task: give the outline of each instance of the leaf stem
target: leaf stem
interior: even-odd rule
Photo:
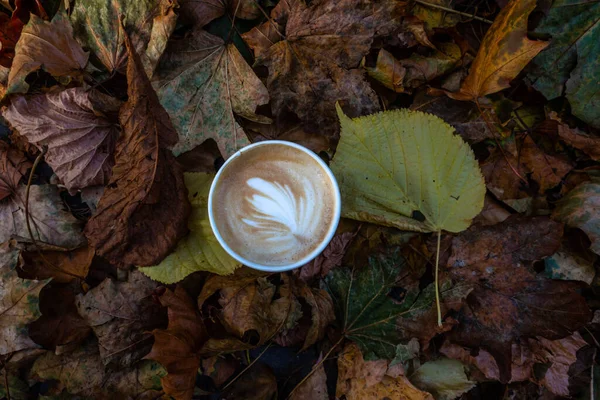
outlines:
[[[439,295],[439,281],[438,276],[440,248],[441,238],[441,230],[438,230],[437,235],[437,249],[436,253],[435,276],[435,292],[437,312],[438,326],[442,327],[442,322],[441,309]]]
[[[421,0],[415,0],[415,4],[416,3],[420,4],[426,7],[438,9],[448,12],[471,18],[488,24],[492,24],[494,22],[493,21],[480,17],[477,16],[473,14],[469,14],[436,4],[429,3]]]
[[[271,346],[273,342],[270,342],[260,354],[246,366],[243,370],[224,386],[218,391],[222,392],[224,391],[232,384],[249,369],[254,365]]]

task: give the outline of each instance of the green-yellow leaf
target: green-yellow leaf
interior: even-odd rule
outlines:
[[[192,206],[192,212],[188,225],[190,232],[186,237],[179,242],[174,252],[168,256],[157,266],[139,268],[144,274],[154,280],[169,284],[180,281],[190,274],[197,271],[207,271],[222,275],[231,274],[240,264],[226,253],[218,242],[211,229],[208,216],[208,195],[214,174],[200,173],[185,173],[184,178],[189,194],[189,199]]]
[[[405,110],[388,111],[353,119],[345,116],[338,105],[338,113],[341,123],[341,138],[331,167],[339,183],[342,196],[342,213],[344,217],[403,229],[427,232],[444,230],[452,232],[459,232],[467,228],[483,206],[485,184],[472,150],[454,131],[452,127],[436,116],[420,112]]]

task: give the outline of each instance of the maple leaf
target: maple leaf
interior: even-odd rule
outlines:
[[[119,101],[94,90],[88,90],[81,88],[72,88],[57,93],[38,95],[27,98],[21,96],[13,99],[10,106],[2,114],[16,130],[39,149],[48,148],[45,159],[64,185],[72,192],[90,186],[108,184],[114,162],[113,152],[120,130],[115,117],[121,105]]]
[[[72,214],[65,210],[57,188],[53,185],[30,186],[28,216],[33,238],[39,245],[48,245],[61,247],[65,249],[75,249],[85,244],[85,238],[81,232],[81,224]],[[0,243],[13,238],[20,242],[31,243],[32,239],[28,231],[25,209],[26,187],[22,184],[11,197],[0,204]]]
[[[169,322],[166,330],[156,329],[152,332],[155,338],[154,344],[151,351],[145,358],[155,360],[164,366],[169,374],[160,379],[165,393],[177,399],[192,399],[197,373],[201,360],[199,352],[208,338],[205,326],[194,304],[182,287],[176,286],[174,293],[168,289],[159,298],[162,305],[168,308],[168,314]]]
[[[96,212],[86,225],[85,234],[91,244],[99,254],[116,264],[155,265],[167,256],[187,230],[187,219],[191,211],[182,172],[172,154],[166,147],[177,142],[177,135],[166,112],[161,106],[130,41],[126,38],[129,57],[127,72],[129,100],[121,108],[119,116],[124,133],[118,141],[115,158],[116,162],[110,182],[101,198]]]
[[[73,30],[65,13],[59,11],[50,22],[45,21],[33,14],[28,24],[24,27],[15,49],[15,55],[9,75],[6,94],[17,93],[26,93],[29,87],[25,80],[28,74],[42,68],[62,82],[67,83],[72,79],[81,79],[88,60],[89,54],[85,52],[72,36]]]
[[[0,141],[0,201],[10,196],[15,193],[19,185],[20,180],[26,172],[32,165],[23,153],[14,148],[12,148],[4,142]]]
[[[385,398],[396,399],[427,400],[433,400],[433,396],[429,393],[419,390],[405,376],[401,365],[394,366],[385,360],[368,361],[364,359],[360,349],[356,344],[349,343],[338,357],[338,373],[336,393],[336,397],[344,396],[349,400],[374,399],[381,399]]]
[[[101,0],[76,1],[71,14],[71,19],[76,38],[85,46],[90,49],[102,65],[111,73],[123,69],[126,65],[128,52],[125,45],[125,36],[130,37],[134,48],[141,58],[146,72],[150,77],[166,45],[168,40],[175,27],[177,17],[173,10],[176,3],[171,0],[138,0],[134,1],[120,0],[105,1]]]
[[[269,102],[269,95],[267,90],[233,44],[226,45],[222,39],[197,28],[185,39],[171,42],[158,67],[154,79],[154,84],[161,102],[169,114],[179,135],[179,143],[171,149],[176,155],[188,151],[210,138],[216,141],[222,155],[226,158],[250,142],[234,117],[234,113],[244,118],[268,124],[270,119],[255,114],[256,107]]]
[[[40,291],[50,280],[26,280],[19,277],[17,271],[19,264],[19,252],[11,247],[8,241],[0,246],[0,355],[6,355],[18,351],[37,347],[28,334],[28,325],[40,317],[39,302]]]
[[[476,285],[458,316],[459,323],[449,335],[450,339],[459,344],[471,347],[483,347],[493,355],[500,369],[500,381],[507,382],[511,377],[512,341],[524,337],[539,336],[553,340],[566,336],[587,323],[590,317],[590,312],[585,300],[578,292],[582,284],[575,282],[549,280],[536,276],[529,266],[535,261],[553,254],[559,246],[562,235],[562,226],[546,217],[531,217],[512,216],[503,222],[489,227],[473,227],[452,239],[452,253],[446,264],[451,278]]]
[[[228,12],[236,18],[247,19],[252,20],[262,15],[260,11],[259,4],[254,0],[180,0],[180,12],[181,18],[190,21],[199,27],[203,27],[211,21],[224,15]]]
[[[116,366],[122,368],[131,366],[149,352],[152,346],[152,335],[146,331],[161,326],[165,321],[161,307],[152,301],[152,294],[157,285],[138,271],[130,271],[127,282],[115,282],[110,279],[105,279],[102,283],[85,294],[81,294],[77,296],[76,306],[79,313],[88,323],[92,328],[99,342],[100,356],[104,364]]]
[[[375,36],[390,32],[401,24],[401,18],[405,13],[407,4],[401,1],[353,0],[334,1],[312,1],[309,6],[303,1],[294,1],[273,10],[272,19],[279,22],[279,26],[268,26],[273,23],[269,21],[243,35],[251,47],[260,46],[255,49],[256,63],[270,69],[267,84],[272,101],[272,109],[275,114],[288,110],[298,115],[309,131],[332,135],[338,133],[335,113],[335,104],[338,100],[352,117],[378,111],[379,107],[375,93],[365,80],[362,72],[356,68],[367,53]],[[271,42],[271,46],[264,50],[260,47]],[[261,35],[268,39],[266,44],[264,39],[255,40]]]
[[[510,0],[508,4],[502,9],[483,38],[476,57],[471,66],[469,74],[463,82],[458,92],[452,93],[446,92],[451,97],[458,100],[469,100],[477,102],[479,98],[499,91],[509,87],[510,81],[515,78],[528,62],[547,46],[550,42],[534,41],[527,38],[527,24],[528,16],[535,7],[536,0]]]

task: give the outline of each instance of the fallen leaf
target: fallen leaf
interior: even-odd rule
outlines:
[[[487,379],[495,380],[499,379],[499,368],[493,356],[487,351],[481,348],[475,355],[471,350],[455,344],[445,341],[440,349],[440,353],[449,358],[458,360],[464,364],[476,367]],[[512,375],[509,382],[518,381],[521,379],[514,379],[515,373],[514,357],[516,353],[513,348],[513,363],[511,371]],[[470,373],[474,374],[473,368]]]
[[[56,282],[68,283],[76,279],[85,279],[88,274],[91,263],[94,256],[94,250],[87,246],[70,251],[30,251],[21,253],[24,263],[21,274],[29,279],[45,279],[52,278]]]
[[[600,137],[587,134],[576,128],[571,128],[560,120],[556,113],[552,112],[549,115],[550,119],[546,121],[552,126],[553,130],[556,129],[556,132],[559,138],[568,145],[582,151],[595,161],[600,161]]]
[[[397,369],[382,360],[376,361],[365,361],[358,346],[354,344],[348,344],[338,358],[338,373],[336,393],[337,397],[345,396],[348,400],[377,399],[433,400],[433,396],[429,393],[419,390],[402,374],[398,373]]]
[[[594,279],[596,272],[594,265],[598,258],[591,252],[585,253],[580,251],[576,251],[568,248],[563,245],[558,251],[544,260],[545,266],[544,274],[549,278],[553,279],[572,280],[581,281],[591,285]]]
[[[396,352],[396,345],[403,341],[396,326],[397,320],[401,318],[411,318],[423,309],[429,309],[433,301],[434,293],[432,284],[421,292],[417,282],[400,275],[406,263],[396,252],[386,257],[371,257],[368,265],[361,268],[334,268],[324,280],[333,300],[338,324],[342,326],[342,335],[358,344],[367,361],[383,358],[394,359]],[[398,296],[392,295],[399,292]]]
[[[11,106],[4,111],[3,115],[13,127],[31,143],[41,150],[44,146],[48,148],[45,159],[64,185],[72,192],[90,186],[108,184],[114,162],[113,152],[120,130],[115,117],[121,105],[119,101],[94,90],[88,90],[81,88],[72,88],[57,93],[38,95],[28,98],[21,96],[12,100]]]
[[[553,218],[564,223],[569,226],[579,228],[584,231],[592,242],[590,249],[600,256],[600,183],[596,181],[591,182],[584,182],[576,187],[557,203],[557,206],[552,215]]]
[[[554,253],[559,247],[562,234],[561,226],[545,217],[530,218],[513,216],[498,225],[484,227],[474,227],[452,239],[451,255],[447,263],[448,272],[452,278],[475,286],[457,317],[460,323],[450,332],[449,337],[455,343],[470,347],[482,347],[491,353],[500,368],[500,382],[508,382],[511,378],[512,348],[511,343],[522,338],[540,336],[553,340],[567,336],[587,323],[590,317],[590,312],[585,300],[578,292],[584,285],[576,282],[548,280],[537,276],[530,267],[533,262]]]
[[[129,62],[127,70],[129,100],[120,109],[120,121],[123,128],[123,134],[117,144],[115,159],[116,163],[110,181],[98,205],[97,211],[88,222],[85,229],[85,235],[98,254],[116,264],[123,265],[131,264],[144,266],[155,265],[163,260],[173,249],[186,232],[190,208],[182,172],[172,154],[166,147],[177,142],[177,135],[166,112],[161,106],[156,95],[130,42],[126,39],[129,55]]]
[[[190,274],[197,271],[207,271],[222,275],[230,274],[241,265],[223,249],[217,240],[210,226],[208,215],[208,195],[214,174],[196,173],[185,173],[184,177],[186,186],[188,190],[188,197],[192,207],[192,212],[188,221],[189,234],[180,241],[174,251],[159,264],[151,267],[140,268],[141,272],[153,279],[168,284],[180,281]]]
[[[43,288],[40,294],[40,309],[42,316],[29,325],[29,335],[33,341],[47,349],[52,349],[57,355],[72,351],[86,339],[92,331],[87,322],[77,313],[77,309],[75,305],[75,297],[77,293],[77,288],[73,285],[62,285],[53,283]]]
[[[72,79],[81,79],[88,60],[89,54],[85,52],[72,36],[73,30],[65,13],[59,11],[50,22],[45,21],[35,15],[31,15],[30,21],[23,29],[15,50],[15,55],[9,75],[6,94],[19,93],[24,93],[28,91],[29,85],[26,80],[28,74],[42,68],[60,81],[67,83]]]
[[[3,243],[0,247],[0,355],[6,355],[18,351],[38,347],[30,338],[28,334],[28,325],[40,317],[41,313],[39,309],[39,295],[41,290],[50,280],[26,280],[19,277],[17,271],[19,264],[19,252],[11,247],[10,243]]]
[[[267,85],[272,102],[271,107],[275,115],[287,110],[296,114],[303,122],[308,131],[337,137],[337,122],[335,114],[335,103],[340,101],[352,117],[379,111],[377,96],[365,80],[362,71],[355,69],[367,53],[375,36],[388,33],[399,27],[406,12],[406,3],[401,1],[359,0],[340,0],[335,2],[325,1],[312,2],[309,6],[303,1],[292,2],[289,6],[289,11],[274,10],[272,18],[285,24],[285,29],[277,29],[284,37],[277,35],[268,36],[274,43],[265,51],[255,52],[256,64],[266,66],[269,71]],[[255,30],[269,33],[270,29],[263,24],[243,36],[245,38],[258,36]],[[255,41],[249,41],[251,48]]]
[[[321,364],[310,376],[306,381],[299,385],[289,397],[290,400],[329,400],[329,397],[327,387],[327,378],[323,364]]]
[[[261,363],[257,363],[248,371],[242,375],[225,392],[221,394],[223,400],[234,400],[238,399],[251,400],[270,400],[277,399],[277,381],[271,369],[267,366]]]
[[[100,356],[104,364],[122,368],[130,367],[148,353],[152,346],[152,335],[147,331],[161,326],[165,321],[162,308],[152,300],[152,294],[157,285],[138,271],[130,271],[127,282],[116,282],[110,279],[105,279],[102,283],[85,294],[81,294],[77,296],[76,304],[78,312],[88,323],[92,328],[99,342]]]
[[[166,330],[156,329],[152,331],[155,341],[151,351],[145,358],[155,360],[164,366],[168,373],[161,381],[165,393],[177,399],[192,399],[197,373],[201,360],[199,352],[208,338],[207,332],[194,304],[182,287],[177,286],[174,292],[168,289],[159,298],[162,305],[168,308],[169,323]]]
[[[81,232],[81,224],[72,214],[66,211],[59,194],[57,187],[53,185],[30,186],[28,215],[33,237],[39,245],[47,245],[56,246],[66,249],[75,249],[85,244],[85,238]],[[25,211],[26,187],[21,185],[12,197],[0,205],[0,243],[13,238],[20,242],[31,243],[31,238],[27,227]]]
[[[434,361],[429,361],[424,364],[408,377],[417,388],[431,392],[437,400],[451,400],[456,398],[467,392],[475,386],[476,382],[470,381],[465,373],[465,367],[460,361],[451,359],[441,358]]]
[[[482,208],[485,192],[482,177],[471,149],[459,136],[454,135],[454,129],[433,115],[405,110],[395,110],[354,119],[346,117],[338,106],[338,111],[342,127],[341,138],[331,168],[338,180],[342,197],[342,216],[349,218],[405,229],[425,232],[445,230],[457,233],[467,228]],[[412,217],[417,212],[424,216],[424,221]],[[355,165],[361,165],[361,170],[356,170]]]
[[[42,5],[38,0],[32,1],[24,1],[18,0],[14,2],[15,8],[11,17],[4,13],[0,14],[0,40],[1,44],[0,55],[0,63],[3,67],[10,68],[15,54],[15,46],[21,34],[23,28],[28,22],[32,13],[47,21],[48,17]],[[7,0],[2,3],[5,8],[12,10],[12,8]]]
[[[0,141],[0,201],[10,196],[16,192],[22,177],[32,165],[23,153],[5,143],[5,142]]]
[[[67,393],[62,393],[66,395],[104,400],[114,399],[115,393],[121,394],[125,398],[136,398],[146,391],[160,389],[160,385],[156,386],[157,378],[164,375],[164,370],[154,362],[146,360],[139,363],[134,367],[114,372],[105,370],[99,355],[96,342],[90,341],[72,352],[58,355],[48,352],[37,359],[33,365],[31,372],[36,379],[58,381],[60,389],[65,389]]]
[[[179,143],[173,147],[174,154],[178,155],[193,148],[211,137],[216,141],[222,155],[226,158],[249,143],[245,133],[235,120],[234,113],[244,118],[268,124],[270,119],[255,114],[256,107],[269,102],[269,95],[267,90],[233,44],[225,44],[222,39],[200,29],[194,29],[186,39],[171,42],[157,69],[154,80],[154,84],[161,103],[169,114],[179,135]]]
[[[550,100],[563,95],[566,86],[566,96],[571,106],[572,114],[593,126],[600,128],[598,121],[600,116],[596,110],[600,107],[600,97],[595,88],[595,82],[599,80],[597,55],[600,51],[599,42],[597,38],[600,33],[598,22],[600,15],[600,7],[596,2],[589,0],[580,1],[568,0],[560,0],[554,2],[535,30],[536,35],[551,35],[550,45],[533,60],[532,69],[528,76],[534,87]]]
[[[251,20],[261,16],[260,5],[253,0],[180,0],[180,13],[182,18],[192,22],[199,27],[202,27],[213,20],[222,16],[228,13],[236,18],[247,19]]]
[[[214,356],[212,357],[202,359],[201,366],[202,374],[210,377],[213,381],[215,387],[222,387],[233,375],[239,367],[239,361],[233,358],[218,356]]]
[[[271,19],[253,28],[249,31],[244,33],[242,37],[244,40],[253,51],[256,59],[260,59],[264,57],[271,46],[276,43],[285,38],[285,27],[292,7],[298,0],[288,0],[284,1],[279,1],[275,7],[271,11],[270,15]]]
[[[548,42],[531,40],[527,38],[527,26],[528,16],[535,7],[537,0],[510,0],[497,16],[483,38],[476,57],[471,66],[469,74],[462,84],[459,91],[454,93],[446,93],[451,97],[458,100],[467,100],[478,102],[480,98],[499,91],[508,88],[510,83],[529,62],[550,43]]]
[[[88,0],[84,2],[77,2],[74,6],[71,13],[71,22],[77,39],[84,47],[89,48],[102,65],[111,73],[125,68],[127,62],[128,52],[125,45],[125,36],[129,36],[133,42],[133,47],[140,56],[147,72],[151,72],[165,47],[168,39],[173,30],[176,17],[172,9],[175,3],[171,0],[138,0],[134,2],[123,0],[106,1],[102,0]]]
[[[452,27],[461,22],[461,18],[459,15],[441,10],[441,9],[430,7],[416,3],[412,6],[411,14],[423,21],[426,29],[431,32],[435,28],[443,28]],[[453,9],[451,0],[428,0],[428,3],[448,8]]]
[[[342,260],[358,231],[354,232],[345,232],[334,236],[331,241],[322,253],[318,255],[315,259],[301,267],[298,274],[299,279],[308,282],[316,278],[324,277],[334,268],[338,267],[342,264]]]

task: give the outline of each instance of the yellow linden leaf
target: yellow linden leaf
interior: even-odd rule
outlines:
[[[410,230],[425,232],[442,231],[459,232],[466,229],[483,207],[485,184],[472,150],[454,131],[452,127],[436,116],[416,111],[404,110],[388,111],[353,119],[344,115],[338,104],[338,113],[341,123],[341,137],[331,168],[339,182],[342,199],[342,217]]]
[[[139,268],[143,273],[152,279],[168,284],[178,282],[190,274],[197,271],[207,271],[221,275],[228,275],[241,265],[226,252],[217,241],[210,226],[208,215],[208,195],[214,174],[200,173],[186,173],[184,177],[189,199],[192,206],[192,212],[188,225],[190,233],[178,243],[175,251],[165,258],[159,265]]]

